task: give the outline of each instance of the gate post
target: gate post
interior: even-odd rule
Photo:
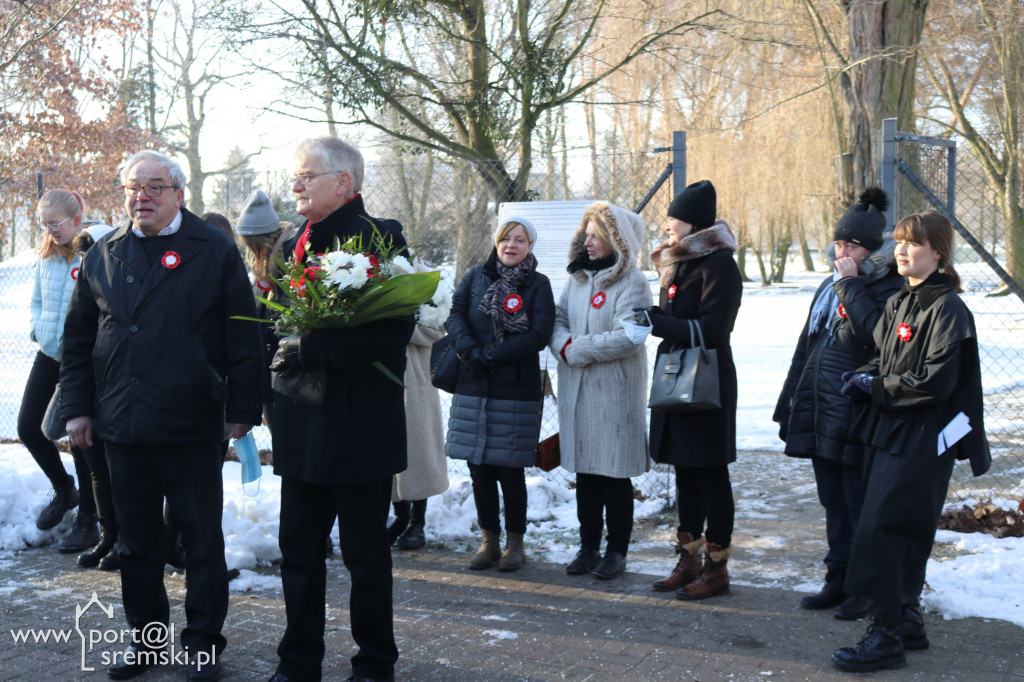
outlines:
[[[673,191],[672,200],[686,187],[686,131],[674,131],[672,143],[672,171]]]
[[[878,174],[882,189],[886,192],[889,199],[889,205],[885,212],[886,220],[886,236],[892,235],[895,225],[894,219],[896,208],[896,193],[895,189],[896,169],[897,135],[897,118],[888,118],[883,120],[883,125],[881,131],[881,143],[880,148],[882,152],[879,164]]]

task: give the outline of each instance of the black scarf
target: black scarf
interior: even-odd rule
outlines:
[[[605,257],[593,260],[590,259],[588,254],[585,251],[569,264],[566,269],[569,274],[573,274],[581,270],[595,271],[595,272],[603,270],[612,266],[617,262],[618,256],[614,251]]]
[[[518,294],[518,289],[530,274],[535,271],[537,264],[536,257],[530,252],[523,261],[511,268],[504,266],[496,256],[496,253],[492,255],[498,276],[485,293],[478,309],[482,313],[489,315],[492,321],[492,330],[495,341],[502,341],[505,333],[523,333],[529,328],[528,316],[523,310],[523,303],[519,295],[519,305],[510,311],[509,306],[510,296]]]

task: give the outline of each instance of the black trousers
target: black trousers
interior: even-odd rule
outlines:
[[[338,518],[341,556],[352,580],[349,605],[352,636],[359,649],[352,659],[352,674],[358,677],[384,679],[393,676],[398,654],[393,632],[392,561],[386,530],[392,484],[390,478],[350,484],[320,485],[286,477],[282,477],[279,543],[282,553],[281,573],[285,599],[287,626],[277,650],[280,660],[277,672],[294,679],[321,680],[325,647],[326,543],[336,514]]]
[[[577,514],[580,525],[580,536],[582,548],[599,548],[603,529],[602,516],[606,512],[608,529],[607,550],[626,555],[632,531],[634,501],[632,484],[630,478],[616,478],[592,474],[577,473],[576,480]]]
[[[829,570],[845,570],[849,560],[853,534],[858,522],[863,498],[863,481],[860,467],[845,466],[841,463],[817,457],[811,457],[816,482],[819,502],[825,510],[826,530],[828,549],[824,562]]]
[[[144,444],[105,443],[118,529],[118,543],[123,602],[128,626],[142,630],[149,623],[168,623],[169,607],[164,582],[165,548],[163,514],[163,501],[165,496],[181,532],[186,556],[186,627],[181,633],[181,644],[192,653],[199,651],[220,651],[226,643],[221,631],[228,609],[228,592],[223,535],[221,526],[223,497],[221,442],[212,441],[196,443]]]
[[[500,484],[505,510],[505,526],[507,532],[526,533],[526,523],[527,495],[525,480],[525,469],[521,467],[505,467],[493,465],[480,465],[468,463],[480,529],[501,533],[500,504],[498,489]]]
[[[59,381],[60,363],[39,351],[36,355],[24,391],[17,423],[18,436],[49,480],[54,489],[64,486],[69,480],[74,481],[66,472],[56,445],[44,436],[41,429],[44,414]],[[79,513],[95,515],[96,511],[93,495],[88,494],[89,488],[86,484],[90,481],[89,468],[83,453],[77,448],[71,448],[79,488],[85,488],[85,493],[79,497]]]
[[[727,466],[690,468],[676,466],[677,503],[679,516],[679,532],[689,533],[695,540],[703,534],[708,542],[724,548],[730,546],[734,523],[735,510],[730,478]]]

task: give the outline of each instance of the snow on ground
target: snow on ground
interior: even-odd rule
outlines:
[[[786,286],[746,288],[732,342],[739,376],[738,447],[744,450],[782,450],[771,415],[814,290],[823,277],[823,273],[792,273]],[[975,616],[1002,619],[1024,626],[1024,600],[1019,586],[1024,583],[1024,540],[939,532],[938,541],[953,544],[956,557],[929,562],[927,607],[949,618]],[[249,570],[280,558],[277,537],[281,481],[265,466],[258,494],[251,496],[242,491],[239,463],[227,462],[224,467],[223,525],[228,566],[242,571],[231,587],[236,592],[279,586],[279,579]],[[49,499],[49,483],[21,444],[0,445],[0,563],[7,552],[50,544],[70,530],[71,514],[55,530],[38,531],[33,519]],[[26,272],[31,259],[18,259],[0,268],[0,312],[5,320],[0,333],[5,359],[0,365],[0,414],[12,416],[0,421],[13,427],[21,390],[36,348],[27,340],[29,287]],[[574,492],[565,485],[545,476],[529,476],[527,483],[530,552],[557,563],[569,562],[576,550],[577,526]],[[472,549],[476,544],[475,513],[469,480],[462,463],[451,463],[449,491],[431,501],[426,515],[428,539],[456,549]],[[996,345],[1014,358],[986,368],[986,392],[998,392],[1021,383],[1019,368],[1024,366],[1024,337],[1006,331],[1005,306],[975,294],[967,294],[984,343]],[[816,505],[814,486],[805,484],[786,489],[787,495],[761,496],[757,490],[737,489],[737,517],[753,523],[781,517],[792,504]],[[818,589],[817,579],[782,566],[758,583],[809,591]],[[766,534],[743,547],[755,561],[757,553],[786,546],[787,538]],[[636,503],[635,517],[652,517],[665,509],[665,496]],[[671,476],[654,470],[634,484],[672,491]],[[631,563],[631,569],[660,574],[669,561],[656,564]],[[269,447],[269,436],[262,427],[257,434],[261,447]],[[70,456],[64,456],[65,468],[74,473]],[[0,585],[0,595],[12,586]]]

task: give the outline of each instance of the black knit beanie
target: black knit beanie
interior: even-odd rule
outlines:
[[[667,215],[678,220],[688,223],[696,230],[707,228],[714,224],[716,219],[716,204],[717,198],[716,191],[712,183],[706,179],[689,185],[677,195],[670,205]]]
[[[879,187],[869,187],[859,196],[859,201],[847,210],[839,219],[833,232],[833,241],[844,241],[862,246],[872,252],[878,249],[883,243],[882,235],[886,224],[885,212],[889,203],[886,193]]]

